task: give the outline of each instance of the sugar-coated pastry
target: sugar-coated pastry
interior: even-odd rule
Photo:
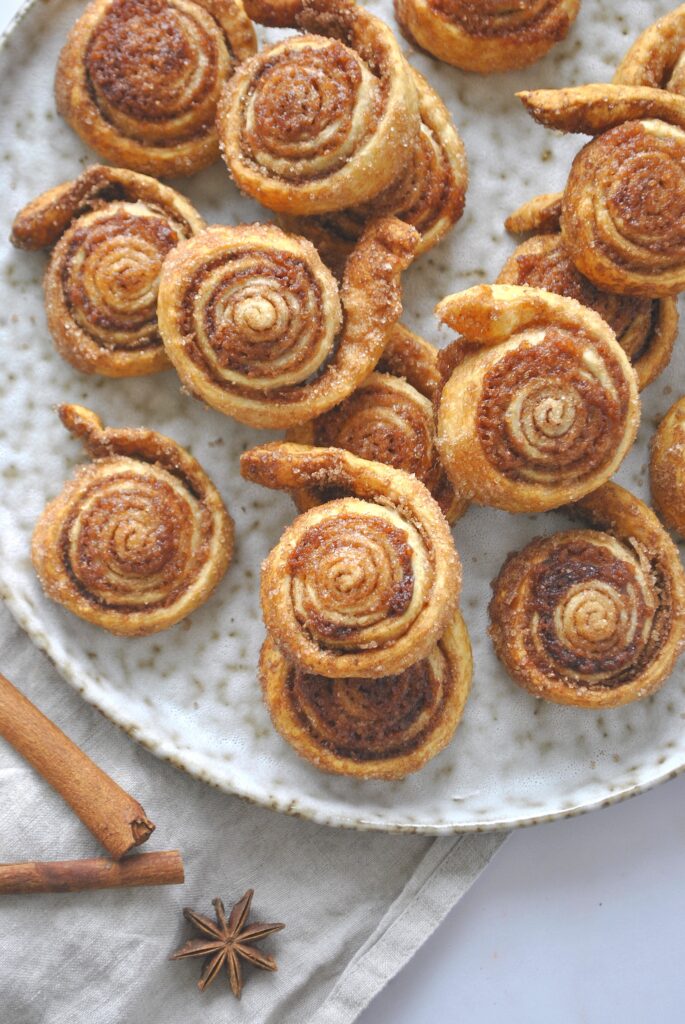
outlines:
[[[203,219],[182,195],[152,178],[129,170],[93,165],[76,178],[42,194],[21,210],[14,220],[11,241],[20,248],[37,249],[55,245],[44,277],[47,323],[59,353],[79,371],[115,377],[134,376],[153,372],[169,367],[157,326],[157,291],[162,262],[173,247],[205,227]]]
[[[391,184],[419,137],[420,123],[417,92],[412,74],[389,27],[352,0],[301,0],[283,5],[276,1],[260,4],[260,20],[294,27],[307,34],[284,39],[244,62],[227,85],[220,103],[217,122],[224,159],[238,187],[271,210],[293,215],[326,213],[366,202]]]
[[[413,474],[426,485],[449,521],[454,523],[465,510],[467,504],[455,496],[454,490],[441,465],[436,448],[433,399],[439,374],[436,349],[401,325],[395,325],[381,363],[389,368],[389,372],[375,372],[365,379],[350,396],[337,406],[318,417],[288,430],[287,440],[322,447],[341,447],[364,459],[381,462]],[[300,512],[339,496],[339,492],[311,486],[292,493]]]
[[[580,9],[580,0],[497,0],[395,0],[395,14],[405,37],[441,60],[465,70],[486,74],[525,67],[538,60],[567,35]]]
[[[116,164],[156,176],[189,175],[214,162],[220,153],[215,121],[217,106],[223,86],[237,64],[256,52],[254,29],[240,0],[92,0],[73,27],[59,58],[55,86],[58,110],[82,140],[104,158]]]
[[[685,95],[685,4],[682,4],[647,28],[634,43],[619,66],[613,80],[617,84],[644,86],[665,89]]]
[[[32,561],[46,595],[81,618],[120,636],[143,636],[168,628],[187,616],[205,601],[222,578],[233,556],[233,524],[217,491],[197,461],[173,440],[148,429],[104,428],[96,415],[79,405],[61,405],[58,412],[66,428],[82,440],[93,461],[79,468],[57,497],[48,503],[37,524],[32,539]]]
[[[421,128],[411,159],[403,159],[397,176],[385,190],[368,202],[342,211],[311,217],[282,216],[278,219],[284,227],[310,239],[328,264],[337,269],[342,265],[370,220],[381,215],[393,215],[415,227],[421,235],[416,255],[427,251],[437,244],[463,215],[468,176],[465,148],[447,109],[425,78],[411,68],[418,92]]]
[[[164,262],[159,290],[158,319],[166,351],[187,390],[213,408],[255,427],[285,427],[306,421],[339,404],[375,368],[400,313],[400,274],[411,262],[418,237],[414,229],[391,217],[371,223],[348,259],[340,288],[310,242],[267,224],[213,227],[175,248]]]
[[[331,679],[304,671],[288,660],[269,636],[265,641],[260,658],[260,675],[264,697],[275,727],[296,752],[320,770],[361,779],[399,779],[420,769],[449,743],[461,718],[471,682],[472,660],[469,637],[461,613],[457,612],[429,654],[399,674],[377,678]]]
[[[629,492],[609,482],[571,509],[590,526],[538,538],[507,560],[493,586],[490,633],[497,653],[515,682],[535,695],[556,703],[599,709],[618,706],[643,698],[657,690],[668,677],[685,644],[685,576],[677,550],[653,512]]]
[[[670,408],[661,422],[651,442],[650,468],[650,481],[653,504],[663,521],[685,539],[685,398],[680,398]]]
[[[506,221],[507,228],[514,233],[540,232],[522,243],[506,262],[497,279],[497,283],[532,286],[574,298],[598,312],[614,331],[619,342],[633,364],[641,390],[656,379],[669,363],[678,331],[678,313],[676,300],[670,297],[653,299],[611,293],[594,285],[576,268],[567,251],[560,230],[562,193],[535,197],[515,211]]]
[[[562,200],[561,231],[564,244],[577,269],[599,287],[610,292],[653,298],[674,295],[685,289],[685,96],[664,90],[638,86],[596,84],[557,90],[540,90],[518,94],[529,112],[539,122],[555,129],[595,135],[580,151],[574,161]]]
[[[274,489],[291,490],[314,485],[338,488],[350,496],[309,509],[289,526],[262,566],[261,598],[266,630],[286,658],[305,671],[333,679],[386,677],[396,675],[428,656],[456,614],[461,584],[461,568],[448,525],[440,509],[424,485],[408,473],[332,448],[315,448],[289,443],[274,443],[251,449],[241,457],[241,473],[246,479]]]
[[[636,438],[640,413],[636,375],[610,327],[597,313],[574,300],[533,287],[501,285],[475,287],[444,299],[437,307],[438,318],[463,336],[441,354],[446,378],[439,403],[437,442],[442,461],[459,497],[513,512],[543,511],[574,501],[596,489],[613,475]]]

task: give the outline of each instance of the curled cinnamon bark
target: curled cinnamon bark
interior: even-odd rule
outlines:
[[[583,132],[597,136],[575,158],[563,197],[561,227],[563,242],[578,270],[599,287],[611,292],[650,298],[673,295],[685,289],[685,97],[672,92],[644,87],[616,85],[589,85],[571,89],[533,91],[518,94],[533,117],[547,126],[570,132]]]
[[[142,375],[165,369],[169,365],[158,330],[156,309],[159,277],[164,258],[177,243],[204,229],[204,220],[181,194],[149,177],[124,169],[93,165],[74,180],[58,186],[36,198],[17,214],[12,227],[12,243],[20,248],[37,249],[54,245],[44,279],[47,323],[59,353],[79,371],[117,377]]]
[[[232,558],[233,524],[216,489],[195,459],[172,440],[147,429],[104,428],[96,415],[81,406],[63,405],[58,408],[64,426],[81,439],[94,462],[79,469],[57,497],[48,503],[33,533],[32,561],[46,594],[76,615],[119,636],[142,636],[174,625],[205,601],[223,576]]]
[[[165,261],[161,276],[158,310],[160,329],[168,354],[187,390],[213,407],[255,427],[285,427],[319,415],[345,398],[372,371],[381,356],[391,330],[400,315],[400,273],[411,262],[418,236],[412,227],[388,217],[371,224],[349,258],[340,289],[311,244],[272,225],[214,227],[175,249]]]
[[[438,95],[418,72],[411,68],[418,94],[421,128],[411,157],[403,159],[398,176],[385,190],[366,203],[341,211],[315,217],[300,217],[283,215],[278,219],[285,228],[309,238],[329,265],[336,270],[341,268],[367,225],[373,218],[383,215],[393,215],[416,228],[421,236],[417,248],[417,255],[424,253],[437,244],[463,215],[468,176],[464,145],[445,106]]]
[[[525,204],[507,219],[506,227],[514,233],[540,232],[523,242],[506,262],[497,279],[497,283],[532,286],[573,298],[598,312],[614,331],[621,346],[629,357],[637,374],[640,391],[655,380],[669,363],[678,331],[678,313],[676,300],[672,298],[652,299],[614,294],[597,287],[577,270],[566,249],[560,230],[561,202],[562,194],[537,197]]]
[[[395,0],[395,13],[401,29],[409,40],[445,62],[466,70],[487,74],[528,66],[538,60],[567,35],[579,11],[581,0],[527,0],[523,3],[513,3],[509,0]]]
[[[76,22],[59,57],[55,86],[58,110],[77,134],[101,156],[117,164],[155,176],[189,175],[212,163],[220,155],[215,117],[222,87],[237,63],[246,59],[257,50],[254,30],[240,0],[94,0]]]
[[[401,325],[396,324],[378,369],[387,367],[391,372],[374,372],[362,382],[352,394],[336,407],[314,419],[288,430],[286,439],[300,444],[343,448],[364,459],[383,463],[413,474],[428,488],[450,523],[455,522],[465,511],[466,503],[457,497],[440,463],[436,447],[433,401],[438,373],[436,349]],[[338,491],[317,487],[294,490],[293,497],[301,512],[342,495]]]
[[[290,214],[320,214],[366,202],[389,186],[418,138],[420,126],[417,95],[412,74],[389,27],[352,0],[302,0],[285,5],[262,3],[258,12],[261,20],[300,29],[307,34],[276,43],[242,64],[226,87],[219,107],[217,124],[224,158],[237,185],[268,208]]]
[[[613,80],[615,84],[645,86],[665,89],[685,95],[685,3],[657,21],[643,32],[634,43],[619,66]]]
[[[461,615],[457,612],[440,639],[426,657],[397,675],[377,678],[330,679],[304,671],[288,661],[271,638],[267,637],[260,659],[260,675],[264,697],[275,727],[297,753],[322,771],[364,779],[398,779],[420,769],[450,741],[461,718],[471,682],[472,661],[469,637]]]
[[[330,678],[373,678],[398,674],[429,654],[456,612],[461,582],[460,564],[446,520],[423,484],[409,474],[334,448],[323,449],[278,442],[250,450],[241,457],[241,474],[247,479],[274,489],[292,490],[313,485],[338,488],[354,496],[332,501],[303,513],[286,531],[262,567],[261,600],[267,631],[286,657],[303,670]]]
[[[670,673],[685,644],[685,576],[675,546],[648,507],[624,489],[609,482],[573,507],[573,511],[592,526],[539,538],[508,559],[493,586],[490,633],[497,653],[515,682],[537,696],[554,702],[592,708],[616,707],[647,696],[659,688]]]
[[[444,466],[459,496],[512,512],[548,510],[578,499],[609,480],[632,445],[640,422],[636,375],[610,327],[595,312],[575,301],[540,289],[510,285],[479,286],[443,300],[436,309],[440,319],[463,335],[452,345],[456,358],[451,361],[449,348],[443,357],[449,373],[439,402],[437,443]]]
[[[179,851],[150,852],[128,857],[116,862],[103,858],[90,858],[81,860],[0,864],[0,895],[52,893],[65,893],[114,888],[155,885],[180,884],[184,883],[184,866]]]
[[[147,841],[155,827],[140,804],[130,796],[96,765],[52,722],[0,673],[0,735],[11,744],[60,795],[114,859],[119,859],[135,847]]]
[[[673,404],[664,417],[652,439],[650,461],[650,479],[652,499],[655,508],[665,523],[683,537],[685,537],[685,398],[681,398]]]

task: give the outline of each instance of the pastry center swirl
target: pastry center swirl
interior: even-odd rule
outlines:
[[[143,205],[122,203],[85,217],[70,234],[62,267],[63,292],[72,315],[84,332],[104,346],[112,348],[135,348],[157,336],[156,306],[160,271],[165,256],[179,242],[179,232],[172,224]]]
[[[590,342],[580,334],[574,335],[558,328],[548,328],[543,341],[503,355],[485,375],[479,404],[477,426],[480,441],[491,462],[501,473],[515,479],[533,482],[575,482],[591,475],[609,459],[622,435],[628,412],[628,387],[621,367],[608,347]]]
[[[243,140],[245,148],[259,165],[286,180],[313,179],[329,174],[342,167],[373,131],[379,117],[381,100],[379,84],[360,57],[338,40],[310,36],[300,41],[285,44],[269,53],[260,66],[243,101]]]
[[[461,25],[470,35],[487,37],[503,35],[532,28],[549,16],[554,14],[559,5],[559,0],[500,0],[429,0],[432,7],[449,21]]]
[[[158,467],[138,466],[134,460],[122,458],[112,462],[88,488],[64,525],[62,539],[66,568],[85,597],[97,604],[142,611],[169,603],[195,579],[201,563],[202,546],[201,531],[202,509],[180,480]]]
[[[300,537],[290,557],[291,598],[296,618],[309,637],[321,646],[348,650],[375,646],[395,640],[410,628],[427,600],[430,575],[420,536],[392,510],[371,506],[373,512],[356,514],[323,511],[319,521]]]
[[[174,141],[191,137],[212,124],[222,82],[230,73],[231,60],[222,31],[210,14],[199,5],[185,0],[120,0],[112,4],[93,32],[86,55],[86,68],[91,88],[103,116],[130,137],[147,138],[159,128],[169,129],[170,122],[175,126]]]
[[[545,672],[605,686],[620,685],[639,672],[658,633],[657,622],[659,603],[655,581],[645,558],[613,537],[586,531],[579,534],[557,535],[548,555],[536,566],[530,585],[531,627],[528,645],[535,661]]]
[[[300,720],[318,744],[340,756],[362,761],[397,757],[419,747],[439,716],[454,687],[450,669],[442,653],[437,648],[430,658],[419,662],[401,674],[375,679],[349,679],[333,680],[292,669],[288,681],[289,697]]]
[[[325,270],[296,255],[273,248],[246,248],[236,245],[230,252],[202,266],[189,287],[186,306],[186,330],[195,340],[195,357],[217,382],[250,390],[266,390],[302,383],[322,369],[332,354],[342,315],[335,283]]]

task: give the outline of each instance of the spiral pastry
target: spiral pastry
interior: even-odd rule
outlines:
[[[359,458],[342,449],[315,448],[289,443],[276,443],[257,447],[241,456],[241,473],[246,479],[274,489],[291,490],[313,486],[335,487],[354,496],[331,501],[299,516],[285,532],[262,566],[261,601],[267,631],[285,657],[305,671],[333,679],[385,677],[398,674],[428,655],[456,613],[461,583],[461,567],[447,523],[440,509],[423,484],[405,472]]]
[[[92,411],[76,405],[61,405],[58,412],[66,428],[81,439],[95,462],[79,468],[60,494],[47,505],[36,526],[32,544],[32,561],[46,595],[81,618],[120,636],[141,636],[164,630],[184,618],[204,602],[222,578],[233,556],[233,524],[217,491],[196,460],[172,440],[153,431],[141,429],[105,429]]]
[[[685,95],[685,5],[681,5],[646,29],[637,39],[619,66],[613,80],[615,84],[652,87],[665,89]]]
[[[456,497],[437,455],[432,398],[435,392],[435,379],[438,375],[436,350],[425,341],[397,324],[383,359],[392,365],[391,372],[374,372],[342,403],[313,420],[288,430],[286,439],[300,444],[342,448],[364,459],[383,463],[413,474],[427,487],[451,524],[463,514],[467,504]],[[293,497],[301,512],[342,495],[338,492],[310,486],[293,492]]]
[[[685,539],[685,398],[681,398],[672,405],[661,422],[652,440],[650,462],[650,481],[653,504],[660,516],[669,527]]]
[[[74,180],[49,190],[27,205],[14,219],[11,240],[19,248],[36,249],[55,245],[47,267],[44,284],[48,326],[59,353],[79,371],[115,377],[135,376],[159,371],[169,365],[157,327],[157,293],[162,261],[175,245],[204,228],[204,221],[184,196],[151,178],[128,170],[93,165]]]
[[[224,159],[238,187],[270,209],[291,214],[320,214],[364,203],[390,185],[418,138],[420,127],[418,100],[413,76],[389,27],[350,0],[301,0],[286,6],[287,17],[279,20],[310,34],[289,38],[267,48],[241,66],[226,87],[219,107],[218,126]],[[276,14],[283,13],[275,2]]]
[[[497,279],[497,283],[531,286],[573,298],[596,311],[609,324],[636,371],[640,391],[655,380],[669,363],[678,331],[677,301],[673,298],[651,299],[614,294],[598,288],[578,271],[569,256],[560,233],[561,194],[537,197],[517,210],[506,222],[507,228],[514,233],[535,231],[551,233],[537,234],[522,243],[507,261]]]
[[[527,0],[513,3],[509,0],[394,0],[396,18],[404,35],[412,42],[439,59],[464,70],[487,74],[525,67],[538,60],[567,35],[579,11],[581,0]]]
[[[636,375],[610,327],[593,311],[574,300],[539,289],[510,285],[479,286],[445,299],[436,307],[439,318],[464,336],[454,344],[457,354],[439,402],[437,444],[444,466],[460,497],[513,512],[530,512],[551,509],[583,497],[611,477],[634,442],[640,420]]]
[[[461,615],[457,612],[436,644],[425,658],[396,675],[373,678],[330,679],[304,671],[286,659],[272,639],[267,636],[260,659],[260,675],[264,697],[276,729],[298,754],[323,771],[364,779],[400,779],[422,767],[449,743],[462,716],[471,681],[472,661],[469,637]]]
[[[280,216],[280,222],[285,228],[309,238],[329,265],[336,269],[342,265],[371,219],[383,215],[393,215],[415,227],[421,236],[416,255],[427,252],[442,239],[463,214],[468,177],[465,149],[449,113],[438,95],[418,72],[411,68],[418,94],[421,128],[411,161],[404,159],[398,176],[385,190],[368,202],[343,211],[312,217]]]
[[[515,682],[537,696],[558,703],[593,708],[616,707],[647,696],[659,688],[670,673],[685,644],[685,577],[676,548],[650,509],[623,488],[609,482],[573,508],[593,528],[571,530],[535,540],[508,559],[493,585],[490,632],[497,653]]]
[[[650,298],[674,295],[685,289],[685,97],[659,89],[614,85],[589,85],[576,88],[527,92],[518,94],[535,119],[553,128],[596,135],[574,159],[562,202],[561,230],[564,244],[576,268],[595,285],[607,291]]]
[[[235,64],[248,58],[257,50],[254,30],[240,0],[93,0],[73,27],[58,60],[55,88],[58,110],[81,139],[108,161],[154,176],[190,175],[214,162],[220,153],[215,121],[217,106],[224,82],[232,74]]]
[[[348,260],[340,289],[311,244],[272,225],[215,227],[178,246],[164,261],[159,292],[158,317],[165,348],[187,390],[207,404],[247,424],[258,427],[287,427],[318,415],[342,401],[375,368],[400,312],[400,273],[411,261],[417,237],[413,228],[387,218],[371,225]]]

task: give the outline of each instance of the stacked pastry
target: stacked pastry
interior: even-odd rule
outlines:
[[[362,778],[398,779],[420,768],[449,742],[461,717],[471,681],[470,641],[458,607],[462,569],[445,517],[427,489],[414,475],[338,450],[278,442],[256,448],[241,456],[241,473],[247,479],[274,489],[331,488],[346,495],[311,508],[288,527],[262,567],[261,598],[267,633],[260,660],[260,675],[264,696],[276,728],[296,751],[322,770]]]

